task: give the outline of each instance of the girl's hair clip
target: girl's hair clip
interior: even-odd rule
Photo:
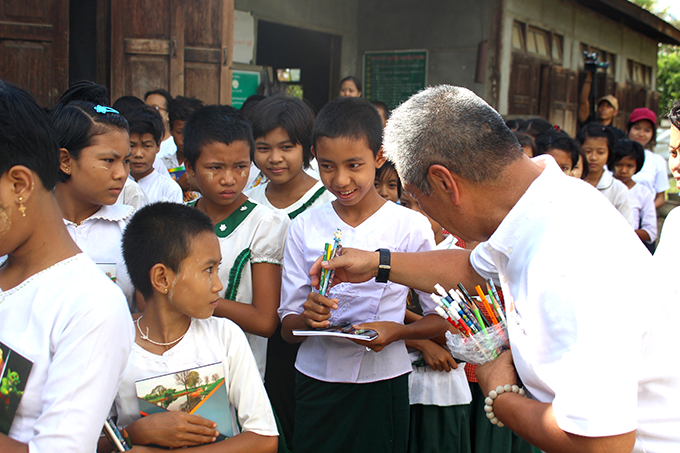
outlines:
[[[110,107],[101,105],[94,106],[94,110],[98,113],[102,114],[111,113],[119,114],[119,111],[116,110]]]
[[[559,125],[554,125],[553,127],[555,131],[562,132],[562,130],[561,130]]]

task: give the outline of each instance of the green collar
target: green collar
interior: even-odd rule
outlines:
[[[326,190],[325,186],[320,187],[311,198],[304,203],[301,207],[290,213],[288,215],[291,220],[293,219],[303,212],[315,202]]]
[[[214,230],[216,235],[220,238],[225,238],[229,236],[246,218],[253,210],[258,205],[248,199],[238,208],[235,211],[222,221],[216,224]],[[195,200],[186,204],[196,208],[196,202],[199,200]]]

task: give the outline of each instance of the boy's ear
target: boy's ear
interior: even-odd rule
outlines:
[[[60,170],[67,175],[71,175],[71,166],[73,159],[70,155],[69,151],[64,148],[60,148]]]
[[[310,150],[315,159],[317,158],[317,156],[316,151],[314,146],[312,145],[310,148]]]
[[[442,165],[438,164],[435,164],[430,166],[428,170],[427,179],[433,190],[450,199],[454,205],[458,205],[460,201],[460,188],[455,176],[449,169]]]
[[[153,266],[149,272],[150,281],[153,289],[158,292],[162,294],[167,294],[170,288],[170,282],[174,280],[174,272],[165,265],[161,263],[158,263]]]
[[[376,168],[381,168],[385,162],[386,160],[385,156],[384,155],[383,148],[381,147],[376,156],[375,160],[375,164]]]
[[[189,159],[184,159],[184,164],[186,171],[190,173],[193,176],[195,176],[195,171],[193,167],[188,160]]]

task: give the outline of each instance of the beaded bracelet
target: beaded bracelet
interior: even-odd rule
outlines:
[[[493,411],[493,405],[496,398],[500,395],[504,393],[510,393],[510,392],[519,394],[521,396],[525,396],[525,390],[515,385],[506,384],[505,386],[499,386],[494,390],[490,391],[487,398],[485,398],[485,402],[484,411],[486,412],[486,416],[492,424],[496,425],[499,427],[503,427],[504,425],[495,415]]]

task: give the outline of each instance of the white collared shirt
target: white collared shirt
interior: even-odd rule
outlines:
[[[123,189],[116,202],[117,205],[125,205],[132,206],[136,211],[148,203],[146,195],[140,185],[129,176],[125,181]]]
[[[557,423],[566,432],[591,437],[617,435],[638,429],[634,452],[672,452],[680,441],[680,413],[674,409],[680,405],[680,374],[674,361],[675,334],[663,320],[665,315],[676,312],[678,301],[668,289],[669,283],[657,275],[648,251],[611,204],[602,199],[589,184],[563,174],[553,160],[540,157],[533,160],[545,168],[506,216],[488,241],[479,245],[471,254],[471,264],[482,277],[491,278],[502,286],[507,310],[508,328],[515,366],[529,394],[540,402],[551,402]]]
[[[136,313],[137,309],[135,297],[135,291],[127,271],[122,255],[121,243],[123,233],[127,224],[135,211],[133,207],[125,205],[116,204],[112,205],[104,205],[94,214],[77,225],[67,219],[63,219],[67,229],[74,241],[82,251],[98,265],[107,264],[116,264],[115,282],[123,290],[131,311]]]
[[[645,156],[644,163],[639,172],[633,175],[632,179],[637,183],[642,184],[645,186],[656,195],[657,193],[664,192],[670,188],[667,164],[663,157],[649,150],[644,149]]]
[[[322,253],[326,242],[332,242],[337,227],[342,230],[342,246],[368,250],[386,248],[393,252],[411,252],[431,250],[434,246],[434,237],[429,221],[419,213],[404,208],[388,201],[370,217],[356,227],[346,224],[336,213],[331,203],[307,210],[291,222],[285,248],[279,316],[282,319],[291,314],[303,313],[303,304],[312,290],[309,270],[314,262]],[[344,338],[309,337],[302,342],[297,355],[296,368],[304,374],[318,380],[329,382],[364,383],[393,378],[410,372],[411,364],[403,341],[396,341],[377,353]],[[390,321],[403,324],[409,288],[392,282],[380,283],[371,280],[360,284],[342,283],[331,288],[329,297],[338,299],[338,309],[333,311],[330,321],[334,324],[348,322],[357,323],[377,321]],[[435,313],[433,302],[427,294],[419,293],[424,315]]]
[[[318,181],[298,200],[282,210],[286,212],[286,214],[295,216],[296,211],[302,210],[302,212],[307,209],[325,204],[326,203],[335,200],[335,196],[330,191],[326,190],[322,182]],[[266,188],[270,183],[269,181],[263,184],[260,184],[248,190],[245,195],[257,202],[271,209],[278,209],[271,204],[266,194]],[[306,208],[302,209],[304,205]],[[314,199],[309,203],[312,198]]]
[[[181,187],[171,178],[164,178],[158,171],[154,170],[149,174],[137,181],[146,195],[147,199],[147,204],[150,204],[163,201],[179,203],[183,203],[183,196]],[[168,170],[163,167],[166,174]],[[132,179],[131,175],[127,178]]]
[[[620,181],[614,178],[612,173],[605,168],[601,177],[596,187],[616,208],[624,217],[633,228],[637,229],[634,223],[630,205],[628,201],[628,188]]]

